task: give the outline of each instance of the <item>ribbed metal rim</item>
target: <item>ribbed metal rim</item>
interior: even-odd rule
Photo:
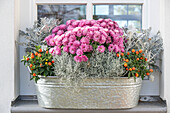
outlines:
[[[125,86],[140,85],[142,84],[142,79],[140,78],[136,78],[136,82],[133,77],[132,77],[128,79],[128,77],[116,77],[114,78],[88,78],[82,81],[83,82],[83,86],[82,84],[81,87],[84,86],[95,86],[93,87],[98,86]],[[37,85],[50,86],[48,85],[55,86],[62,86],[64,87],[66,82],[68,81],[66,80],[60,80],[59,77],[53,76],[44,77],[44,75],[42,78],[42,75],[36,84]]]

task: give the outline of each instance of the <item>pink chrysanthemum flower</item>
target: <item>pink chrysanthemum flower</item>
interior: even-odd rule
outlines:
[[[102,45],[100,46],[98,46],[97,51],[100,51],[98,52],[103,53],[105,51],[105,47]]]
[[[63,49],[63,51],[68,53],[69,51],[69,46],[64,46]]]
[[[75,47],[79,47],[80,45],[80,41],[76,40],[73,42],[73,44]]]
[[[91,52],[93,50],[93,46],[92,45],[88,45],[88,52]]]
[[[104,19],[100,18],[101,19],[96,20],[101,23],[101,21],[102,23]]]
[[[108,25],[104,22],[103,22],[99,25],[104,28]]]
[[[94,35],[93,31],[88,31],[86,37],[89,39],[93,39],[93,33]]]
[[[98,35],[94,34],[93,39],[94,41],[99,42],[100,38],[100,35]]]
[[[96,24],[96,20],[92,20],[90,21],[91,25],[92,25]]]
[[[75,54],[76,52],[76,47],[75,46],[71,46],[69,49],[69,51],[71,54]]]
[[[112,42],[111,37],[107,37],[106,44],[108,44]]]
[[[69,47],[73,46],[73,42],[69,42],[68,45]]]
[[[70,25],[72,21],[70,20],[69,19],[66,23],[67,27],[68,26]]]
[[[116,47],[112,44],[110,44],[108,48],[109,52],[112,52],[115,48]]]
[[[61,35],[65,32],[63,30],[59,30],[57,33],[57,35]]]
[[[87,35],[88,31],[87,27],[86,29],[85,27],[83,31],[82,32],[82,33],[84,36]]]
[[[61,45],[62,47],[62,42],[60,41],[55,41],[55,45],[60,47]]]
[[[79,37],[81,37],[81,32],[77,32],[76,36]]]
[[[117,46],[119,45],[115,45],[115,50],[114,50],[116,53],[120,51],[119,47]]]
[[[77,62],[81,62],[82,60],[81,56],[74,56],[74,60]]]
[[[73,22],[72,25],[73,27],[77,27],[79,24],[79,20],[78,22],[77,20]]]
[[[65,30],[67,26],[64,24],[63,24],[58,27],[62,30]]]
[[[55,44],[54,38],[51,38],[49,41],[49,45],[52,46],[56,45]]]
[[[75,35],[70,35],[69,40],[70,42],[74,42],[76,39]]]
[[[82,37],[80,41],[82,45],[83,44],[87,44],[87,46],[90,42],[89,43],[90,40],[86,37]]]
[[[88,57],[86,55],[82,55],[81,57],[82,61],[87,62],[88,61]]]
[[[55,27],[52,31],[52,33],[57,33],[59,29],[58,25],[57,27]]]
[[[87,52],[88,50],[88,45],[84,44],[81,44],[80,48],[83,52]]]
[[[113,22],[109,22],[108,25],[113,26],[115,24]]]
[[[83,55],[83,51],[81,49],[77,49],[76,54],[79,55]]]
[[[64,45],[67,45],[69,41],[68,38],[65,37],[62,41],[63,46]]]
[[[60,55],[61,55],[61,48],[57,46],[55,46],[54,49],[55,54]]]
[[[67,27],[68,32],[69,31],[70,31],[74,29],[74,27],[70,25]]]
[[[103,35],[101,35],[99,42],[100,44],[104,44],[106,41],[106,37]]]

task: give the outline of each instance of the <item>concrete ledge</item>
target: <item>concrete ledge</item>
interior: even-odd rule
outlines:
[[[152,101],[148,102],[140,101],[138,106],[134,108],[130,109],[118,110],[105,109],[107,110],[96,110],[74,109],[47,109],[39,107],[38,104],[37,100],[19,100],[13,105],[12,105],[11,109],[11,113],[167,113],[167,110],[166,103],[160,99],[157,101]]]

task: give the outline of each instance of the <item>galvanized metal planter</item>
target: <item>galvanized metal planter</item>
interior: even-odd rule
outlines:
[[[72,87],[65,87],[63,83],[61,83],[57,77],[41,77],[38,81],[36,85],[37,91],[38,102],[41,107],[50,108],[62,108],[83,109],[120,109],[131,108],[135,107],[138,103],[141,86],[142,81],[141,78],[137,78],[135,83],[134,78],[129,79],[124,77],[120,78],[107,79],[107,78],[86,79],[84,85],[78,88],[78,92]]]

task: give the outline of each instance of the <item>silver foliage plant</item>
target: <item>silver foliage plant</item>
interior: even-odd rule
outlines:
[[[138,49],[136,50],[142,49],[146,58],[148,59],[149,65],[150,66],[152,66],[152,68],[159,69],[159,66],[155,65],[156,61],[159,59],[161,51],[163,51],[163,40],[161,36],[161,33],[158,31],[156,35],[152,36],[150,36],[151,34],[151,28],[144,30],[140,31],[140,32],[133,28],[130,28],[125,30],[125,34],[124,34],[128,41],[127,42],[126,44],[125,42],[125,52],[127,52],[131,50],[132,49]]]
[[[111,78],[123,76],[125,72],[123,65],[123,62],[121,62],[120,58],[116,57],[116,53],[113,53],[106,51],[103,53],[94,52],[93,54],[88,61],[89,62],[80,62],[82,63],[76,62],[74,61],[73,56],[67,53],[63,52],[62,53],[59,57],[59,55],[54,56],[55,66],[55,73],[61,80],[67,80],[67,81],[66,85],[68,86],[73,84],[76,86],[84,83],[82,81],[88,78]]]
[[[26,28],[26,31],[24,31],[20,30],[19,32],[20,38],[24,38],[22,43],[21,41],[17,42],[19,41],[15,42],[18,44],[26,47],[26,51],[29,50],[33,50],[37,49],[34,47],[39,45],[43,46],[46,45],[45,40],[44,42],[45,37],[49,35],[50,33],[51,35],[51,31],[54,27],[59,25],[61,21],[57,20],[59,19],[55,19],[51,18],[51,19],[44,17],[46,18],[41,18],[39,23],[39,21],[35,21],[33,27],[31,28]]]

